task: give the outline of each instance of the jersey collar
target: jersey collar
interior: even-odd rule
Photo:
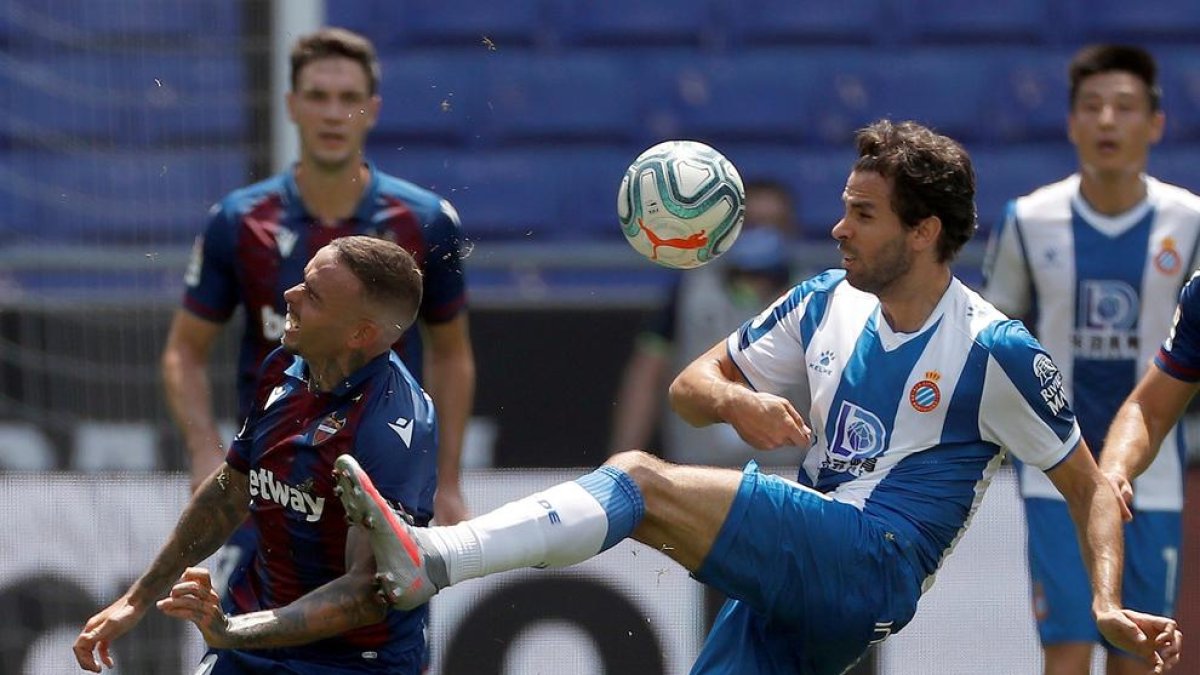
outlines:
[[[393,352],[389,349],[388,351],[375,357],[356,371],[352,373],[326,394],[338,398],[344,398],[358,389],[359,385],[368,380],[387,367]],[[285,373],[302,381],[307,386],[310,380],[309,366],[301,356],[295,356],[292,365],[287,368]]]
[[[364,159],[363,162],[368,169],[369,179],[367,187],[364,191],[356,208],[353,216],[359,223],[370,223],[374,214],[379,187],[379,173],[372,161]],[[313,219],[305,207],[295,178],[296,164],[292,164],[284,174],[284,185],[288,215],[305,221]]]

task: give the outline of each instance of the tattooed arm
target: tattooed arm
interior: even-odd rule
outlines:
[[[158,607],[168,616],[191,621],[199,628],[207,644],[215,648],[252,649],[278,648],[305,644],[346,632],[355,628],[380,622],[386,617],[386,604],[377,593],[378,587],[374,579],[375,565],[368,538],[361,528],[351,527],[348,531],[346,554],[346,574],[312,591],[285,607],[236,616],[226,616],[222,611],[207,570],[200,568],[187,569],[166,598],[158,602]]]
[[[183,570],[202,561],[218,549],[248,514],[249,494],[247,476],[223,463],[198,489],[185,509],[168,540],[147,570],[121,597],[89,620],[74,643],[74,652],[80,666],[87,671],[100,672],[101,663],[111,667],[113,663],[109,650],[111,642],[134,627],[157,598],[165,594]],[[100,663],[95,659],[98,648]]]

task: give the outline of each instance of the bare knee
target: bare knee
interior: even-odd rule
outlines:
[[[621,452],[609,458],[606,465],[619,469],[628,475],[638,486],[644,496],[648,497],[663,483],[668,472],[675,466],[650,453],[640,450],[630,450]]]

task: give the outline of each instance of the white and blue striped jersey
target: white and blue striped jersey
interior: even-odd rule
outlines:
[[[880,521],[897,537],[928,581],[966,528],[1007,448],[1031,465],[1047,471],[1063,460],[1079,442],[1080,432],[1065,398],[1060,375],[1053,362],[1019,321],[1011,321],[955,278],[922,328],[914,333],[894,332],[882,317],[879,298],[851,287],[841,270],[830,270],[799,285],[726,339],[729,355],[755,390],[776,393],[789,389],[809,392],[810,425],[816,437],[799,473],[799,481]]]
[[[1038,338],[1059,366],[1084,437],[1093,452],[1099,453],[1108,427],[1123,401],[1135,386],[1169,330],[1180,289],[1197,263],[1197,244],[1200,239],[1200,196],[1146,176],[1147,197],[1138,206],[1114,218],[1095,212],[1081,196],[1078,174],[1010,202],[1000,229],[993,235],[985,265],[986,289],[983,294],[1003,312],[1029,320]],[[1179,511],[1183,502],[1184,435],[1178,427],[1167,436],[1154,464],[1136,481],[1134,508],[1142,510]],[[1040,472],[1022,469],[1021,484],[1024,497],[1062,499]]]

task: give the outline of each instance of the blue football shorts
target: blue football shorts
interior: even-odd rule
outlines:
[[[909,623],[919,598],[921,581],[893,534],[851,505],[838,502],[789,480],[759,473],[755,462],[748,463],[729,514],[710,552],[694,577],[730,596],[712,629],[691,673],[748,675],[776,673],[839,674],[861,657],[871,643],[879,642]]]
[[[1043,645],[1077,642],[1102,642],[1092,614],[1092,595],[1089,577],[1083,562],[1074,525],[1065,502],[1042,498],[1025,498],[1024,503],[1028,528],[1028,550],[1033,606],[1039,636]],[[1179,580],[1179,561],[1183,519],[1178,511],[1135,511],[1133,521],[1124,525],[1125,560],[1122,584],[1122,604],[1129,609],[1165,616],[1173,616]]]

